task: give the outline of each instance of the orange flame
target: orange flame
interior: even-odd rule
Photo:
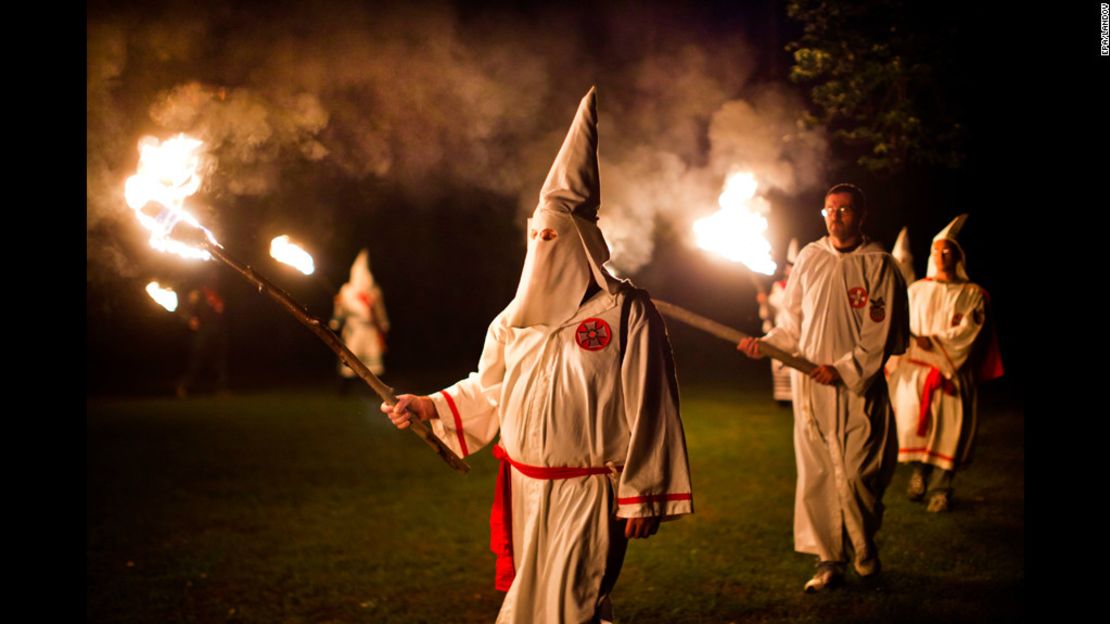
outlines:
[[[767,229],[767,221],[764,215],[768,208],[766,200],[756,197],[758,185],[753,174],[746,172],[737,172],[728,176],[723,190],[718,200],[720,210],[695,222],[693,226],[696,243],[699,247],[720,255],[730,261],[742,263],[752,271],[766,275],[773,275],[777,268],[771,254],[771,246],[764,236]]]
[[[156,280],[148,283],[145,289],[149,296],[157,303],[165,309],[170,312],[176,311],[178,304],[178,299],[174,290],[160,286]]]
[[[150,245],[160,251],[174,253],[186,258],[208,260],[212,257],[208,252],[171,238],[172,229],[182,222],[202,230],[211,243],[218,245],[213,235],[185,210],[185,200],[199,190],[202,180],[200,174],[203,142],[181,133],[164,141],[148,136],[139,140],[140,158],[137,173],[126,180],[124,192],[126,201],[144,228],[151,232]],[[157,208],[156,214],[147,213],[147,208],[152,205]]]
[[[270,254],[273,258],[296,269],[306,275],[311,275],[315,270],[313,257],[299,245],[292,243],[288,235],[281,235],[271,240]]]

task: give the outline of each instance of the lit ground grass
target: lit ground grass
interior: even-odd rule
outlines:
[[[447,469],[413,435],[397,432],[373,414],[370,399],[291,391],[186,400],[89,400],[87,420],[87,615],[90,622],[493,622],[502,596],[492,589],[492,557],[486,548],[494,463],[485,450],[469,460],[474,470],[465,478]],[[791,533],[794,472],[789,411],[774,405],[762,390],[684,384],[683,406],[695,491],[696,515],[665,525],[656,537],[632,545],[614,597],[619,622],[989,622],[1024,620],[1024,431],[1021,407],[1001,399],[984,407],[976,465],[957,479],[956,508],[948,515],[933,515],[904,499],[907,471],[900,469],[886,497],[888,510],[879,541],[885,567],[882,581],[866,585],[851,576],[845,588],[827,595],[805,596],[799,589],[812,570],[811,558],[793,552]]]

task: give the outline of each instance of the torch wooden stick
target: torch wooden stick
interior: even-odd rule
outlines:
[[[660,312],[672,318],[707,332],[735,345],[741,340],[750,336],[742,332],[670,303],[653,298],[652,301]],[[807,374],[811,373],[817,366],[805,359],[786,352],[765,342],[759,341],[759,349],[763,354],[779,360],[784,364]]]
[[[393,388],[385,384],[362,363],[324,323],[312,316],[286,293],[271,283],[248,266],[244,265],[227,255],[223,249],[207,240],[200,240],[199,243],[213,256],[230,267],[284,308],[318,337],[352,370],[378,394],[387,405],[394,405],[397,401]],[[456,470],[465,474],[470,470],[469,465],[459,457],[436,436],[430,430],[426,424],[415,417],[411,417],[409,429],[423,440],[449,465]]]

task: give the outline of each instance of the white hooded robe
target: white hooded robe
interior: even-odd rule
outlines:
[[[982,289],[971,282],[942,282],[927,278],[916,282],[909,288],[911,329],[914,336],[929,336],[933,348],[926,351],[913,342],[905,355],[892,360],[888,367],[892,370],[888,382],[898,425],[899,461],[928,463],[951,471],[969,462],[976,430],[975,381],[969,361],[975,344],[986,321],[985,300]],[[930,391],[925,435],[919,435],[920,413],[927,378],[935,368],[946,382]]]
[[[369,268],[368,253],[365,249],[360,252],[352,266],[349,281],[342,286],[335,299],[332,318],[343,323],[341,337],[344,343],[370,371],[381,376],[385,371],[383,357],[386,349],[385,336],[390,326],[381,289],[377,285]],[[356,374],[340,360],[337,371],[345,378],[353,378]]]
[[[1003,370],[993,330],[984,331],[989,321],[989,300],[984,290],[968,280],[965,255],[956,238],[968,216],[961,214],[934,238],[934,243],[944,239],[956,246],[960,254],[953,281],[936,281],[937,268],[935,247],[929,258],[927,277],[912,284],[909,289],[911,334],[930,338],[931,348],[923,349],[913,340],[904,356],[892,358],[888,365],[890,394],[898,425],[899,462],[925,462],[946,470],[956,470],[970,463],[977,429],[976,384],[1002,376]],[[929,406],[923,415],[922,404]]]
[[[625,551],[624,518],[657,516],[671,518],[692,512],[692,492],[674,366],[664,322],[645,293],[613,278],[602,268],[609,252],[595,221],[601,193],[598,180],[595,95],[592,89],[584,99],[541,193],[541,200],[529,224],[530,233],[553,228],[559,235],[549,242],[531,235],[517,298],[490,324],[476,373],[432,396],[439,417],[431,421],[434,432],[462,457],[488,445],[500,431],[500,444],[513,461],[533,467],[609,468],[606,474],[559,479],[533,478],[511,468],[511,521],[513,578],[496,622],[504,624],[579,623],[611,618],[608,595],[617,578]],[[582,303],[591,278],[601,289]],[[620,321],[627,298],[627,323]]]

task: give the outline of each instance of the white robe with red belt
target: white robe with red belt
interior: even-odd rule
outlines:
[[[794,538],[796,551],[818,555],[822,561],[847,561],[847,548],[843,538],[846,532],[858,560],[869,559],[874,552],[873,538],[882,521],[882,496],[896,465],[896,435],[881,367],[889,356],[905,350],[908,334],[905,285],[895,260],[876,243],[866,241],[850,253],[840,253],[826,237],[804,247],[788,280],[781,323],[763,339],[789,352],[798,352],[811,362],[834,366],[844,382],[831,387],[792,370],[795,450],[798,475],[795,501]]]
[[[941,282],[928,278],[915,282],[909,289],[911,330],[914,336],[930,337],[931,349],[924,349],[912,342],[906,354],[888,363],[890,393],[898,424],[899,461],[928,463],[947,470],[954,470],[970,461],[976,429],[975,383],[977,371],[973,371],[971,357],[987,320],[985,292],[978,286],[967,281]],[[994,358],[983,363],[992,366],[986,378],[1001,376],[1001,360]]]
[[[439,417],[431,421],[436,434],[463,457],[491,442],[500,430],[500,444],[514,462],[541,467],[613,467],[620,472],[567,479],[534,479],[511,469],[511,546],[515,574],[497,620],[500,624],[587,622],[606,612],[608,597],[624,556],[623,518],[654,516],[673,517],[692,512],[692,492],[673,361],[663,320],[643,292],[633,297],[629,310],[626,348],[622,363],[620,355],[620,305],[628,290],[613,296],[603,291],[586,302],[572,318],[559,326],[510,327],[503,311],[490,325],[477,372],[432,397]]]
[[[386,350],[385,333],[389,331],[389,322],[381,289],[375,285],[361,291],[348,283],[343,286],[335,300],[333,318],[343,321],[341,336],[344,343],[370,371],[381,376],[384,372],[383,356]],[[353,378],[356,373],[340,361],[338,365],[338,371],[343,377]]]

